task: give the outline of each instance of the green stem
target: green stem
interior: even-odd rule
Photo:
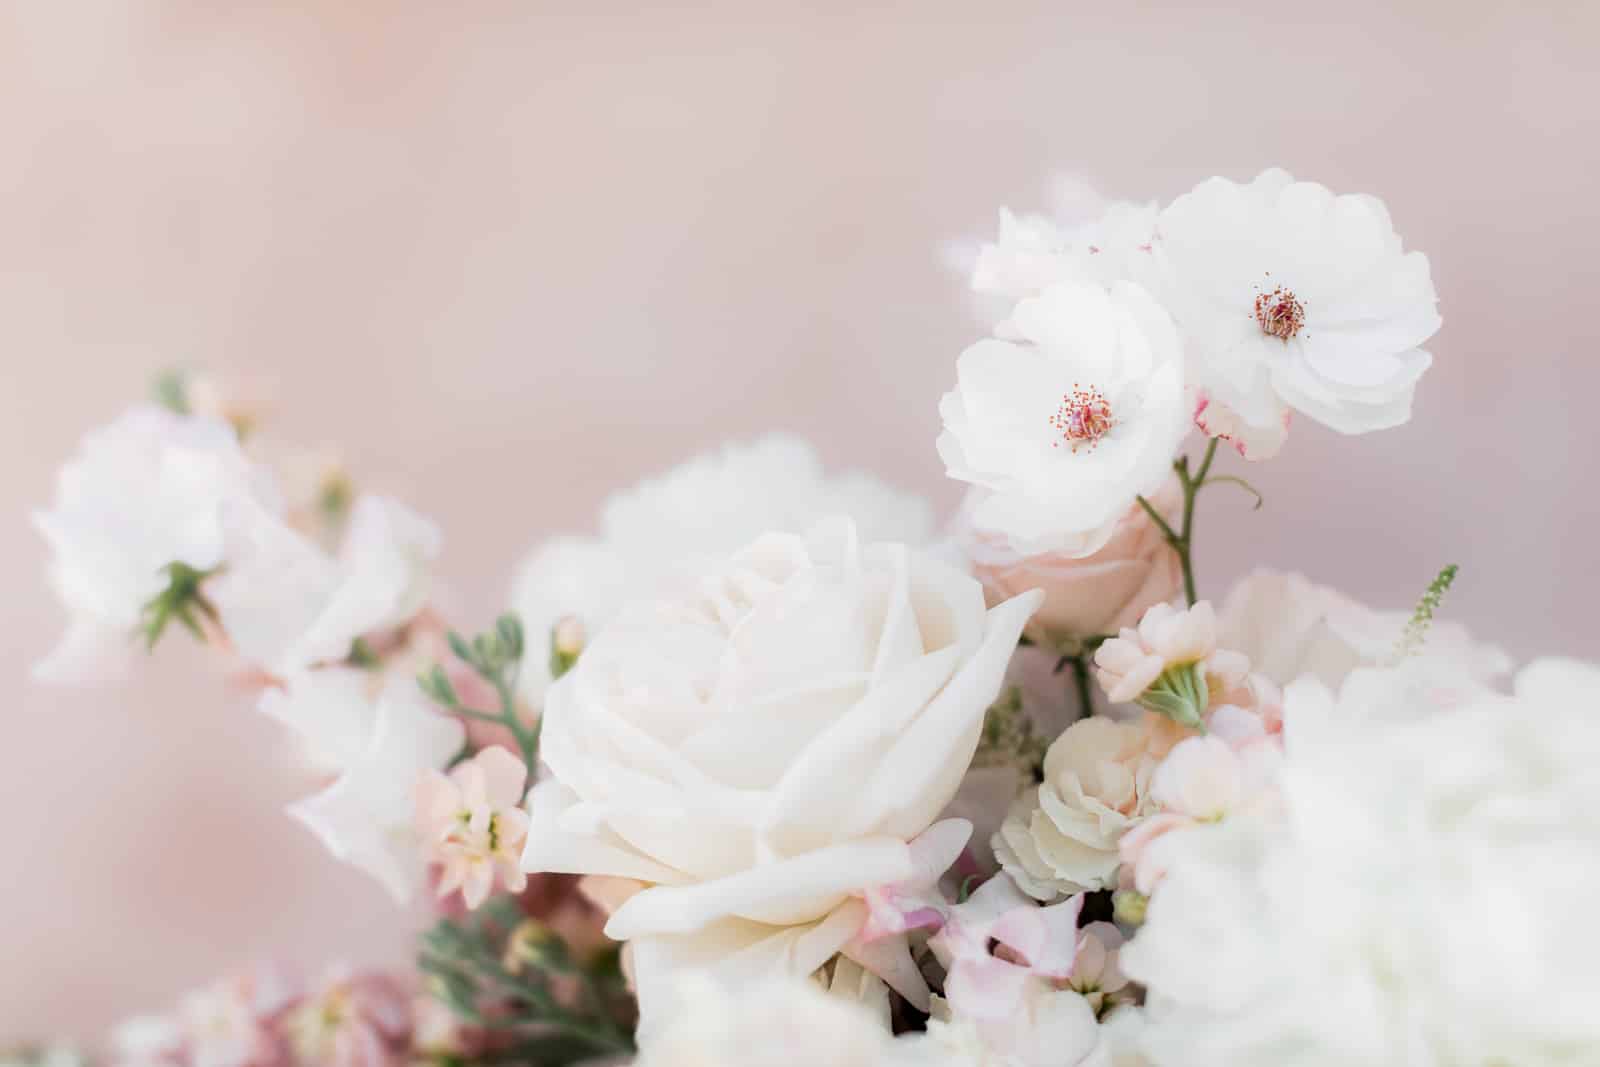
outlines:
[[[1218,449],[1219,439],[1213,437],[1209,442],[1198,469],[1191,475],[1187,456],[1180,457],[1174,464],[1184,496],[1181,529],[1177,531],[1161,516],[1144,496],[1137,497],[1138,502],[1160,531],[1167,543],[1179,557],[1187,603],[1192,607],[1198,600],[1192,558],[1195,501],[1201,488],[1205,485]]]
[[[1074,656],[1069,657],[1071,663],[1083,717],[1088,717],[1094,713],[1094,705],[1090,677],[1087,654],[1080,653]]]

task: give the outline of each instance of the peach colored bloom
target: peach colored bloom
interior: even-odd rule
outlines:
[[[519,863],[527,832],[528,816],[521,808],[526,780],[526,766],[505,748],[489,747],[445,774],[429,770],[419,780],[416,798],[417,824],[428,858],[442,867],[437,893],[442,897],[459,889],[469,910],[480,906],[491,893],[498,878],[510,892],[521,892],[527,884]]]
[[[1135,503],[1118,521],[1108,542],[1091,556],[1076,558],[1059,552],[1025,557],[1013,550],[1001,536],[985,533],[958,519],[957,534],[992,605],[1033,588],[1045,592],[1045,602],[1024,630],[1036,642],[1054,649],[1074,650],[1084,638],[1107,634],[1135,625],[1150,606],[1172,599],[1181,588],[1182,574],[1179,559],[1144,510]],[[1177,481],[1170,479],[1150,498],[1157,511],[1170,519],[1182,503]]]
[[[411,1031],[411,991],[398,981],[382,975],[351,975],[337,971],[286,1015],[284,1025],[297,1062],[332,1067],[399,1067],[406,1063]]]
[[[1127,627],[1097,650],[1095,660],[1097,677],[1112,703],[1137,702],[1189,726],[1197,725],[1215,698],[1242,686],[1249,672],[1249,660],[1235,652],[1217,649],[1217,621],[1210,602],[1202,601],[1187,609],[1176,609],[1164,602],[1150,607],[1136,629]]]
[[[1072,974],[1078,942],[1077,921],[1084,901],[1081,895],[1044,908],[1022,892],[1007,874],[1000,874],[981,885],[967,901],[949,908],[949,921],[929,944],[948,971],[945,996],[962,1016],[985,1019],[1004,1019],[1018,1006],[1030,976],[1063,981]]]

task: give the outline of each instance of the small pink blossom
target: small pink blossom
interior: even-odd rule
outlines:
[[[1064,981],[1072,974],[1078,945],[1077,922],[1084,898],[1081,894],[1055,905],[1042,907],[1023,893],[1007,875],[1001,873],[978,888],[966,902],[950,907],[948,921],[930,944],[947,968],[945,995],[960,1016],[978,1019],[1005,1019],[1015,1010],[1030,978]]]
[[[498,879],[510,893],[522,892],[527,882],[519,864],[528,828],[528,815],[521,808],[526,780],[526,766],[506,748],[487,747],[446,774],[431,770],[425,771],[416,788],[416,821],[427,857],[442,868],[437,892],[442,898],[459,889],[468,908],[473,910],[487,900]]]
[[[1238,815],[1270,811],[1276,800],[1276,776],[1281,754],[1277,745],[1246,733],[1237,749],[1215,734],[1187,739],[1174,748],[1156,771],[1151,784],[1151,797],[1160,810],[1123,836],[1118,845],[1125,870],[1133,871],[1133,886],[1141,893],[1149,895],[1163,878],[1170,858],[1169,835]]]
[[[1229,442],[1242,458],[1253,461],[1271,458],[1277,454],[1287,439],[1292,412],[1286,406],[1259,425],[1248,422],[1230,406],[1216,399],[1208,389],[1196,389],[1192,395],[1194,424],[1207,436]]]
[[[1223,691],[1242,683],[1248,674],[1248,660],[1238,653],[1217,649],[1217,622],[1211,603],[1204,600],[1187,609],[1177,609],[1166,603],[1155,604],[1145,614],[1137,628],[1126,628],[1096,651],[1095,662],[1099,682],[1113,703],[1132,703],[1152,687],[1169,668],[1200,664],[1209,689]]]
[[[868,906],[868,917],[858,937],[867,942],[921,928],[936,930],[944,925],[949,908],[938,886],[939,880],[960,857],[972,832],[972,824],[964,819],[947,819],[935,824],[908,844],[914,873],[899,882],[867,888],[862,894]]]
[[[412,994],[401,982],[383,975],[352,975],[337,971],[287,1013],[284,1025],[297,1062],[329,1067],[400,1067],[407,1062],[412,1023],[410,1009]]]

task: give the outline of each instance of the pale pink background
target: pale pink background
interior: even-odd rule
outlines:
[[[1431,254],[1446,323],[1409,427],[1357,440],[1302,426],[1279,461],[1252,472],[1269,499],[1260,515],[1224,490],[1204,505],[1202,586],[1214,592],[1252,560],[1291,565],[1399,607],[1447,560],[1464,566],[1447,612],[1495,633],[1514,651],[1594,652],[1598,346],[1596,6],[1439,2],[1241,3],[1224,15],[1190,3],[852,4],[806,14],[785,3],[569,16],[535,3],[387,4],[72,3],[14,0],[0,13],[0,442],[4,676],[11,688],[0,744],[0,1038],[95,1030],[247,958],[401,960],[404,920],[364,876],[335,866],[278,807],[307,789],[283,740],[179,638],[122,691],[43,690],[24,676],[60,623],[24,513],[50,496],[52,470],[87,426],[107,419],[171,362],[199,362],[261,383],[285,435],[340,441],[353,468],[445,521],[448,567],[468,619],[488,618],[519,552],[545,530],[586,527],[606,489],[722,438],[780,425],[814,436],[832,463],[861,462],[953,501],[935,455],[936,400],[973,328],[960,286],[940,264],[942,241],[990,233],[997,205],[1042,205],[1053,173],[1085,173],[1116,194],[1167,198],[1214,171],[1245,178],[1267,163],[1385,198],[1409,243]]]

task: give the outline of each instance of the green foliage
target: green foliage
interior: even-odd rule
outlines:
[[[169,578],[166,588],[149,601],[142,610],[139,632],[148,649],[153,649],[171,622],[177,621],[203,642],[207,638],[200,617],[214,621],[218,618],[215,609],[203,594],[202,583],[213,574],[214,570],[201,571],[181,562],[173,562],[161,570]]]
[[[1459,569],[1457,565],[1451,564],[1443,568],[1429,585],[1418,602],[1399,640],[1395,654],[1396,661],[1421,651],[1435,614],[1456,577]]]
[[[151,384],[152,398],[157,404],[178,415],[188,415],[192,413],[192,407],[189,399],[187,374],[179,369],[173,368],[161,372]]]
[[[468,707],[463,704],[443,665],[435,664],[418,676],[419,686],[430,699],[462,717],[493,723],[506,728],[515,739],[531,779],[535,775],[538,756],[539,722],[525,723],[520,715],[516,700],[516,683],[525,651],[524,629],[516,614],[507,613],[498,618],[493,628],[470,639],[453,630],[447,634],[447,642],[453,654],[493,687],[499,699],[500,707],[494,711]]]
[[[423,935],[419,964],[431,994],[483,1038],[484,1052],[467,1063],[525,1063],[537,1067],[555,1067],[632,1051],[632,999],[625,987],[616,946],[591,959],[578,959],[561,937],[539,922],[522,916],[515,898],[501,896],[462,920],[444,919]]]

